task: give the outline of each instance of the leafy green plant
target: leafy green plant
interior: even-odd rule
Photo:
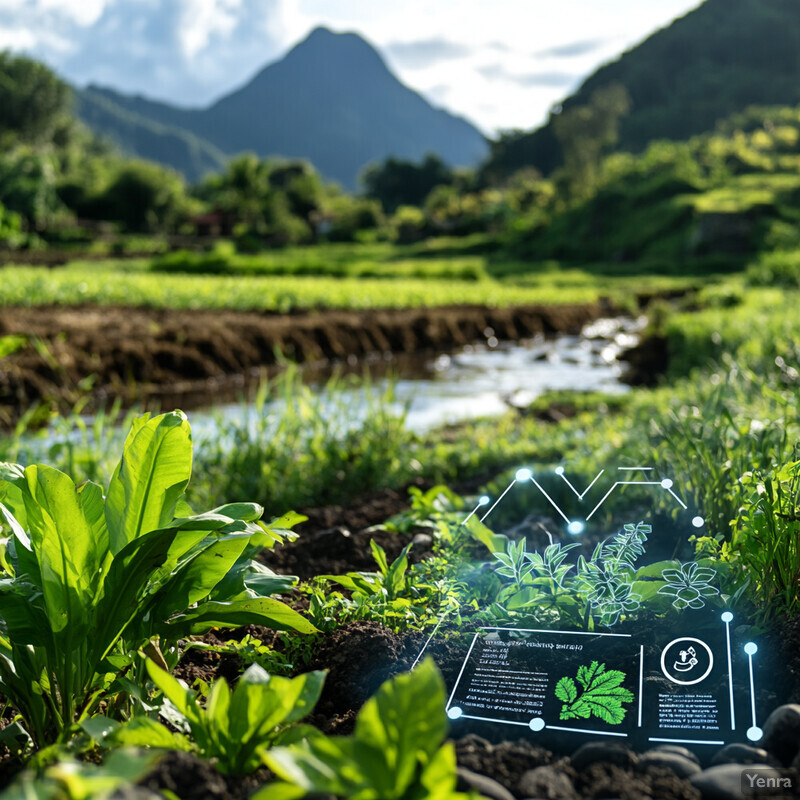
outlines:
[[[74,723],[88,717],[109,694],[127,693],[141,672],[137,649],[160,636],[163,645],[172,647],[179,638],[218,626],[255,624],[310,633],[315,630],[311,623],[283,603],[260,593],[285,585],[285,578],[271,578],[252,565],[253,550],[282,540],[287,531],[259,522],[264,509],[252,503],[236,503],[194,515],[182,497],[191,475],[192,447],[189,423],[180,411],[151,418],[147,414],[134,422],[105,496],[100,486],[88,481],[76,487],[68,475],[46,466],[0,465],[0,516],[14,534],[7,547],[12,576],[0,580],[0,690],[20,714],[37,747],[68,736]]]
[[[793,460],[770,472],[752,472],[742,476],[742,487],[749,493],[748,501],[741,508],[727,555],[743,568],[744,574],[739,583],[748,582],[762,621],[782,615],[795,616],[800,608],[800,461]]]
[[[309,615],[316,627],[327,631],[354,619],[373,619],[396,631],[423,627],[445,609],[458,609],[460,598],[446,564],[439,559],[431,559],[409,570],[408,553],[412,545],[408,544],[390,565],[383,548],[371,539],[371,550],[379,568],[378,572],[352,572],[345,575],[319,575],[304,588],[310,598]],[[328,583],[338,584],[348,592],[347,597],[339,592],[330,592]]]
[[[315,736],[293,745],[275,748],[265,754],[265,761],[281,782],[270,784],[254,795],[253,800],[288,800],[314,793],[328,794],[360,800],[462,800],[475,796],[456,792],[456,765],[453,744],[444,742],[448,726],[445,710],[446,693],[443,681],[432,660],[426,659],[417,669],[387,681],[359,712],[352,737],[333,737]]]
[[[159,721],[146,716],[137,716],[120,726],[100,716],[84,722],[84,730],[107,745],[148,746],[194,751],[206,759],[213,759],[218,770],[225,775],[247,775],[262,765],[264,751],[275,744],[286,743],[309,733],[309,728],[294,725],[311,712],[319,698],[326,675],[321,671],[307,673],[291,679],[270,675],[257,665],[251,665],[238,680],[232,693],[225,679],[219,678],[211,685],[205,705],[201,705],[195,692],[180,684],[175,678],[148,659],[146,663],[148,674],[164,696],[160,714],[180,733],[173,733]]]
[[[675,598],[672,602],[673,607],[679,610],[686,608],[698,609],[705,607],[705,598],[719,595],[719,589],[711,585],[711,581],[716,578],[716,571],[707,567],[702,567],[695,562],[684,563],[675,568],[667,568],[661,571],[666,584],[658,589],[659,594],[668,595]]]
[[[129,748],[123,748],[110,753],[101,765],[78,761],[71,758],[65,758],[45,768],[40,775],[32,771],[22,773],[11,786],[0,795],[5,800],[105,800],[116,795],[119,790],[140,780],[151,769],[160,754]]]
[[[576,680],[581,687],[581,692],[572,678],[564,677],[557,682],[555,696],[564,703],[560,713],[560,720],[586,719],[593,715],[605,722],[614,725],[622,724],[627,710],[623,704],[634,701],[634,694],[621,685],[627,676],[624,672],[617,670],[607,670],[605,665],[593,660],[588,667],[584,666],[579,667]]]

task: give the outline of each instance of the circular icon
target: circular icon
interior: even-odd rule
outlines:
[[[661,668],[663,673],[671,682],[681,685],[693,685],[701,682],[711,673],[714,661],[712,652],[706,643],[698,639],[690,637],[682,637],[672,641],[663,650],[661,656]]]
[[[447,717],[453,720],[459,719],[463,715],[463,711],[459,706],[453,706],[447,710]]]
[[[757,742],[763,737],[763,733],[762,729],[756,726],[753,726],[748,729],[746,733],[747,737],[750,741]]]
[[[530,720],[529,725],[530,729],[535,732],[541,731],[545,728],[545,724],[544,720],[540,717],[535,717]]]

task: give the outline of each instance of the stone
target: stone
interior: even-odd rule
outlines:
[[[701,771],[700,766],[694,761],[681,754],[667,751],[654,750],[650,750],[639,756],[637,764],[637,770],[643,771],[650,767],[656,767],[669,769],[682,779],[687,779]]]
[[[457,770],[457,790],[463,792],[473,790],[490,800],[515,800],[514,795],[499,783],[488,777],[460,767]]]
[[[779,766],[779,762],[764,749],[740,743],[731,743],[722,748],[715,754],[710,763],[713,766],[730,763],[747,764],[763,764],[773,766]]]
[[[414,536],[412,541],[415,547],[419,549],[426,549],[431,547],[433,543],[433,537],[429,534],[420,532],[415,535]]]
[[[764,749],[778,758],[780,762],[787,765],[791,763],[800,748],[800,704],[790,704],[778,707],[770,714],[763,726],[763,738],[760,743]]]
[[[550,800],[575,800],[578,796],[569,776],[552,766],[539,766],[524,773],[520,780],[518,793],[520,796],[540,798]]]
[[[725,764],[711,767],[689,778],[691,784],[701,792],[702,800],[740,800],[748,795],[743,794],[742,785],[742,777],[747,765],[739,764]]]
[[[662,752],[673,753],[682,756],[698,765],[701,763],[699,757],[693,752],[687,748],[678,745],[662,744],[646,752]]]
[[[572,765],[576,770],[581,771],[595,763],[609,763],[622,768],[629,768],[634,766],[637,760],[635,754],[626,748],[617,744],[605,742],[592,742],[582,746],[572,755],[571,760]]]

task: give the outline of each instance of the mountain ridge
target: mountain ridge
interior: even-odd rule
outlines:
[[[416,161],[433,151],[453,166],[474,166],[488,151],[484,136],[465,119],[434,106],[395,77],[377,51],[357,33],[336,33],[319,26],[282,58],[262,68],[244,85],[203,108],[183,108],[137,95],[125,95],[109,88],[92,85],[78,92],[78,114],[99,133],[109,133],[125,150],[137,149],[137,135],[129,130],[126,138],[95,110],[92,101],[102,97],[106,113],[115,107],[139,120],[165,126],[174,137],[182,130],[195,139],[203,158],[192,163],[201,164],[215,150],[230,156],[243,151],[252,151],[263,157],[307,158],[328,179],[336,180],[347,188],[355,188],[358,175],[368,164],[391,156]]]

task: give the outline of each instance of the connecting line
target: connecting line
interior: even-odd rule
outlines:
[[[567,524],[569,524],[570,520],[563,512],[560,508],[552,499],[538,482],[531,476],[530,480],[539,490],[542,494],[550,503],[553,507]]]
[[[654,467],[618,467],[619,471],[652,471]]]
[[[721,740],[694,740],[688,739],[666,738],[649,737],[648,741],[656,742],[688,744],[719,745],[723,745],[726,743]]]
[[[733,679],[731,645],[730,630],[730,622],[726,621],[727,658],[729,681],[729,693],[731,717],[731,729],[736,731],[735,715]]]
[[[479,636],[479,632],[476,632],[458,675],[447,703],[446,710],[449,710],[451,704],[462,676],[470,657],[472,651]]]
[[[671,488],[668,488],[668,492],[674,497],[684,510],[688,509],[687,508],[687,505],[679,498]]]
[[[577,490],[566,476],[564,472],[559,472],[560,477],[564,480],[569,487],[581,501],[605,471],[601,470],[594,479],[581,494]]]
[[[750,694],[751,702],[752,727],[757,728],[755,698],[754,686],[753,667],[753,655],[748,652],[749,666]]]
[[[479,502],[473,510],[469,514],[459,525],[464,525],[475,515],[479,508],[481,508],[484,504]]]
[[[589,730],[587,729],[562,727],[551,725],[546,725],[547,729],[579,733],[598,735],[625,737],[629,734],[606,731]]]
[[[450,612],[449,608],[442,615],[437,622],[437,623],[412,665],[409,671],[413,671],[416,667],[445,618]]]
[[[515,484],[517,482],[515,478],[495,502],[489,509],[486,513],[479,521],[484,522],[505,496]]]
[[[618,485],[654,485],[661,486],[661,481],[616,481],[591,512],[587,515],[586,520],[588,521],[602,505]]]
[[[638,716],[638,727],[642,727],[642,717],[643,695],[643,676],[644,654],[644,648],[642,644],[640,647],[640,661],[639,684],[639,693]]]

